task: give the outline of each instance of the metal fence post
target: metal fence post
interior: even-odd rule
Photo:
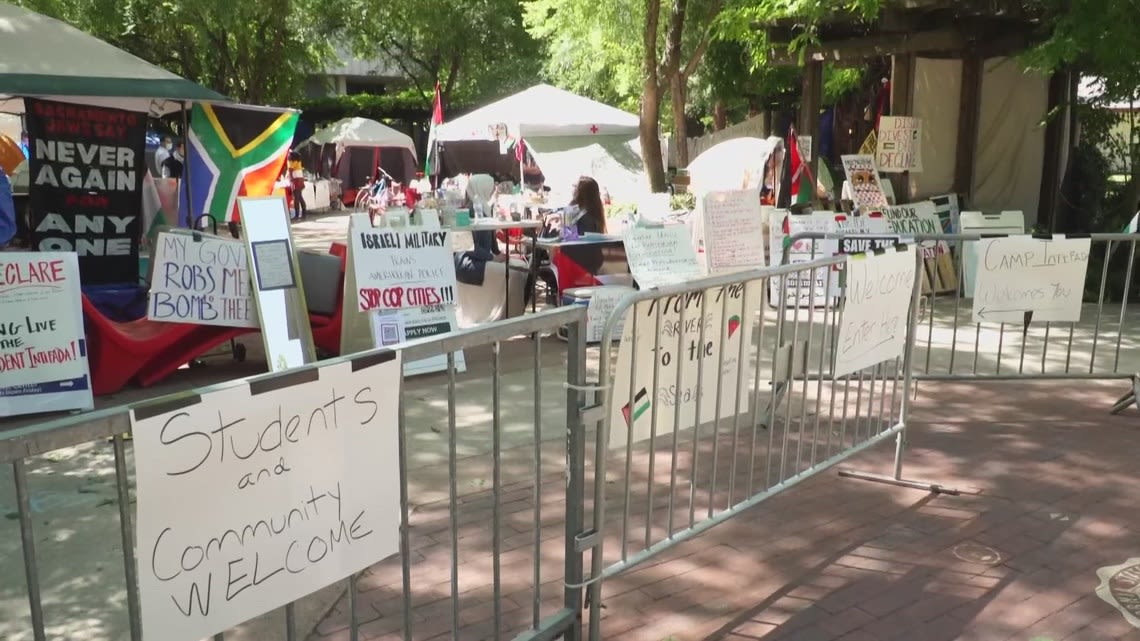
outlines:
[[[566,641],[581,641],[582,631],[583,589],[579,587],[583,580],[584,566],[582,553],[578,551],[577,536],[583,531],[585,488],[585,461],[586,437],[582,414],[582,387],[585,382],[586,347],[583,320],[571,322],[567,325],[566,416],[566,469],[567,477],[565,519],[565,582],[564,607],[576,613],[565,634]]]

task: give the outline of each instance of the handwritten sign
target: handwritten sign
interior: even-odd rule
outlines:
[[[910,171],[922,172],[921,143],[922,122],[920,118],[901,116],[881,116],[877,138],[875,161],[880,170],[884,172],[895,173]]]
[[[919,202],[886,208],[885,214],[887,221],[892,231],[901,235],[913,236],[920,235],[934,235],[943,233],[942,224],[934,203],[930,201]],[[944,241],[925,241],[920,244],[924,259],[935,259],[942,255],[949,253],[949,248]]]
[[[752,368],[747,360],[740,362],[741,340],[752,344],[752,331],[763,294],[763,281],[751,281],[638,303],[628,312],[619,349],[613,392],[610,447],[621,448],[630,438],[636,443],[657,435],[694,427],[700,397],[700,423],[731,417],[749,409]],[[633,336],[632,314],[637,316],[637,336]],[[679,425],[675,422],[678,405],[680,409]]]
[[[684,283],[702,276],[702,269],[697,260],[689,229],[683,225],[666,225],[657,227],[633,227],[626,232],[623,238],[629,268],[641,289]]]
[[[792,241],[793,236],[804,233],[833,233],[837,231],[836,214],[832,212],[815,212],[805,215],[792,215],[785,211],[775,211],[771,220],[769,239],[770,262],[774,266],[781,265],[785,246],[788,250],[788,264],[804,263],[835,255],[840,247],[835,239],[803,239]],[[818,268],[787,276],[784,280],[784,290],[785,304],[790,307],[824,306],[830,304],[827,285],[827,268]],[[778,306],[781,277],[769,278],[769,293],[770,305]],[[837,280],[833,274],[832,290],[836,287]]]
[[[201,235],[196,238],[190,234],[172,233],[160,233],[157,238],[153,262],[154,268],[147,314],[150,320],[236,327],[257,327],[258,323],[250,285],[247,251],[241,241]]]
[[[865,211],[875,210],[880,211],[890,205],[881,184],[873,155],[845,155],[841,158],[850,193],[851,199],[860,210]]]
[[[456,283],[450,232],[417,227],[401,228],[376,228],[361,230],[352,235],[353,259],[359,310],[366,311],[377,309],[399,309],[438,305],[456,305]]]
[[[590,343],[600,342],[603,338],[602,334],[606,323],[615,310],[618,303],[621,299],[635,291],[632,287],[617,285],[611,285],[594,288],[588,301],[587,310],[586,340]],[[619,340],[623,334],[624,323],[627,312],[618,319],[613,336],[613,338]]]
[[[982,240],[977,245],[976,280],[973,305],[973,322],[1027,322],[1026,314],[1031,312],[1034,321],[1079,321],[1080,317],[1091,242],[1089,238],[1077,239],[1036,239],[1026,236],[1008,237]]]
[[[760,197],[757,189],[710,192],[703,197],[702,211],[705,234],[705,256],[710,274],[740,271],[764,266],[764,241],[761,220]]]
[[[400,518],[397,432],[401,357],[391,351],[382,362],[361,368],[348,362],[320,368],[315,379],[283,386],[266,385],[274,379],[243,381],[196,398],[178,408],[137,406],[132,412],[138,504],[137,557],[144,638],[171,641],[197,641],[299,598],[397,552]]]
[[[841,314],[834,377],[841,377],[901,356],[905,345],[916,271],[915,250],[913,245],[906,245],[877,254],[848,255],[846,268],[847,280],[847,294]]]
[[[93,405],[82,312],[78,263],[76,253],[54,252],[20,253],[0,253],[0,416],[74,409],[91,409]]]
[[[147,114],[141,113],[27,98],[25,102],[27,124],[32,144],[29,163],[32,241],[38,251],[73,251],[78,254],[83,284],[137,282],[140,239],[142,235],[142,195]]]

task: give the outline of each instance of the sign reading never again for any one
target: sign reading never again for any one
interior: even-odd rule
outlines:
[[[389,352],[381,362],[355,370],[348,361],[318,369],[318,379],[278,388],[261,389],[258,381],[241,383],[204,395],[193,404],[148,416],[145,405],[132,411],[138,501],[137,558],[144,638],[168,641],[197,641],[299,598],[397,552],[399,524],[397,414],[402,362],[398,352]]]
[[[84,284],[137,282],[146,126],[146,114],[33,99],[25,99],[27,123],[32,145],[29,162],[33,246],[40,251],[75,251],[79,257],[79,266]]]
[[[905,344],[916,270],[914,245],[906,245],[873,254],[848,255],[846,263],[846,298],[841,314],[834,376],[838,378],[898,357],[902,354]]]
[[[727,418],[748,410],[752,367],[740,361],[741,341],[752,342],[752,328],[763,296],[764,284],[762,279],[636,303],[627,314],[619,347],[611,407],[610,447],[624,447],[630,434],[634,443],[674,431],[676,408],[680,405],[679,430],[694,427],[700,397],[700,423]],[[746,360],[749,346],[744,345]],[[652,427],[656,415],[656,431]]]
[[[160,233],[156,242],[153,277],[150,290],[147,317],[151,320],[237,327],[257,327],[258,323],[251,290],[246,249],[241,241],[202,235],[195,236],[181,233]]]
[[[398,309],[439,305],[453,305],[457,303],[455,270],[451,250],[451,232],[417,227],[402,228],[374,228],[361,231],[352,235],[354,270],[359,308],[362,312],[377,309]]]
[[[1037,239],[1027,236],[1012,236],[1001,238],[985,239],[977,243],[973,314],[973,322],[1026,322],[1026,312],[1032,312],[1033,321],[1079,321],[1091,243],[1089,238],[1071,238]]]

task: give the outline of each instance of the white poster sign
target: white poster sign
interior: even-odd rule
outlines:
[[[943,233],[941,221],[939,217],[934,203],[930,201],[921,201],[914,203],[890,207],[885,212],[887,221],[892,232],[905,236],[928,235],[935,235]],[[925,259],[935,259],[942,255],[949,253],[949,248],[944,241],[924,241],[920,245]]]
[[[788,248],[788,264],[806,263],[818,259],[835,255],[840,246],[835,239],[803,239],[792,242],[792,236],[803,233],[834,233],[837,229],[835,212],[824,211],[803,215],[792,215],[785,211],[777,210],[772,214],[769,237],[769,250],[771,265],[776,266],[781,264],[784,247]],[[804,272],[784,278],[786,305],[790,307],[826,306],[830,303],[827,284],[827,268],[817,268],[809,274]],[[781,278],[769,278],[769,305],[778,306]],[[832,273],[832,290],[837,286],[837,276]]]
[[[749,409],[753,369],[747,360],[752,340],[752,331],[763,294],[763,280],[748,282],[639,303],[628,313],[637,315],[637,337],[632,336],[634,323],[627,314],[618,354],[612,403],[610,444],[612,448],[624,447],[631,435],[634,443],[675,431],[675,411],[680,404],[680,430],[692,428],[696,422],[699,397],[701,423],[728,418]],[[749,341],[745,346],[745,363],[740,362],[741,341]]]
[[[456,304],[456,281],[450,231],[415,227],[399,228],[371,228],[353,232],[351,240],[358,307],[362,312],[377,309],[397,309]]]
[[[967,211],[960,213],[958,223],[962,234],[992,234],[1021,235],[1026,233],[1023,211],[1005,211],[995,214]],[[962,263],[964,287],[963,298],[973,298],[976,279],[976,269],[978,262],[978,242],[968,241],[963,243]]]
[[[877,253],[851,255],[847,257],[847,294],[841,314],[835,368],[835,378],[841,377],[901,356],[905,347],[909,312],[911,308],[916,270],[914,245],[907,245]]]
[[[613,313],[619,301],[636,290],[630,287],[615,285],[594,288],[588,301],[587,314],[586,340],[590,343],[595,343],[601,341],[605,324]],[[629,315],[627,311],[618,321],[613,335],[613,339],[620,340],[623,334],[625,317]]]
[[[1091,241],[1087,238],[1072,238],[1037,239],[1027,236],[1014,236],[1002,238],[985,239],[977,243],[976,283],[974,293],[973,322],[1001,322],[1022,323],[1027,320],[1026,314],[1031,312],[1033,321],[1061,321],[1076,322],[1080,319]]]
[[[875,161],[881,172],[898,173],[909,171],[919,172],[923,171],[921,152],[921,140],[922,122],[919,118],[903,116],[881,116],[877,138]]]
[[[147,316],[150,320],[224,326],[253,328],[259,326],[250,283],[247,252],[243,241],[199,234],[163,232],[158,235],[153,260],[153,275],[149,293]]]
[[[378,310],[368,313],[371,323],[374,345],[378,347],[392,346],[406,341],[434,336],[450,332],[457,328],[457,321],[454,307],[438,305],[418,308],[409,308],[401,310]],[[404,363],[404,376],[447,371],[447,355],[441,355]],[[467,371],[463,350],[456,352],[455,359],[456,371],[460,373]]]
[[[144,638],[168,641],[198,641],[300,598],[398,552],[400,516],[397,430],[401,358],[397,351],[321,368],[291,384],[280,385],[281,378],[244,381],[204,395],[179,398],[175,403],[136,407],[131,413],[138,499],[137,556]]]
[[[93,403],[83,319],[77,254],[70,252],[0,252],[0,416],[77,409],[91,409]]]
[[[948,233],[955,233],[959,226],[958,220],[960,213],[960,206],[957,194],[947,194],[943,195],[929,197],[930,202],[935,206],[935,210],[941,223],[943,232]]]
[[[857,208],[863,211],[875,210],[880,211],[890,205],[880,180],[873,155],[845,155],[841,158],[851,198]]]
[[[763,230],[761,222],[760,194],[756,189],[710,192],[704,196],[702,210],[705,233],[705,258],[710,274],[726,273],[763,267],[765,263]]]
[[[633,227],[626,232],[623,238],[627,260],[631,273],[641,289],[684,283],[701,277],[703,273],[697,259],[689,229],[685,225],[673,224],[663,226]]]

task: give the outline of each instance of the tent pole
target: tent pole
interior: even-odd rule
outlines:
[[[193,209],[191,185],[191,175],[189,158],[190,156],[189,133],[189,114],[186,101],[181,104],[183,150],[184,148],[183,169],[182,176],[180,177],[186,198],[187,209],[186,214],[186,224],[188,228],[193,228],[194,216]]]

